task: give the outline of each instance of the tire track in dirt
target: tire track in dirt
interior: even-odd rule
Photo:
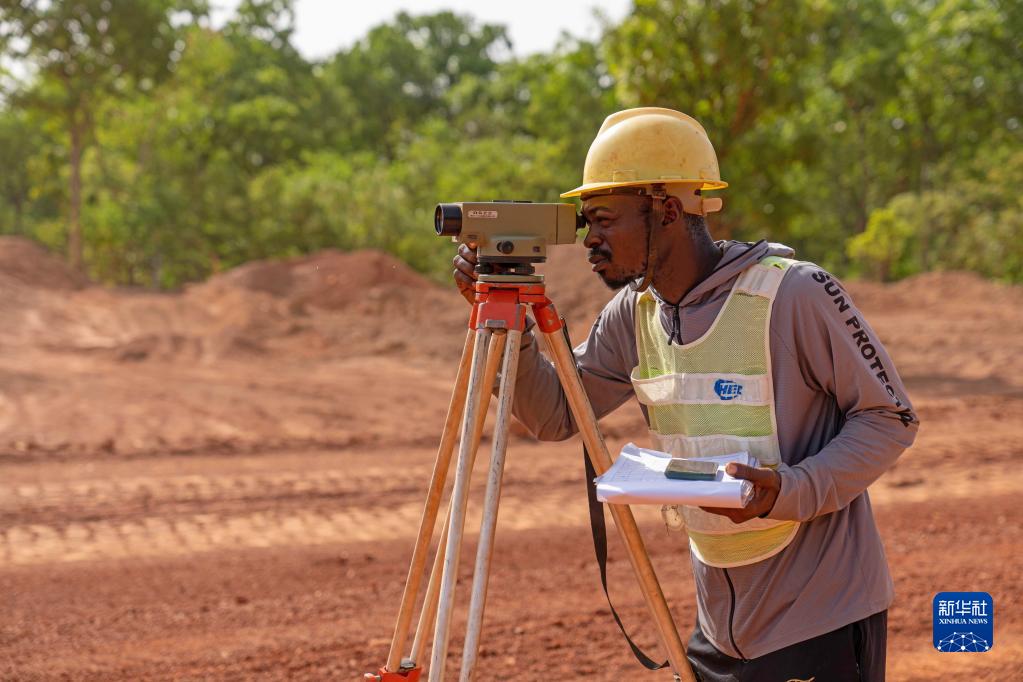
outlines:
[[[272,500],[295,497],[307,500],[320,497],[338,498],[360,493],[365,476],[357,477],[339,469],[306,473],[290,472],[220,476],[196,475],[153,477],[134,477],[111,480],[101,479],[56,483],[27,483],[7,488],[0,486],[0,518],[15,517],[52,512],[66,518],[105,512],[109,514],[119,511],[126,513],[161,505],[204,505],[217,502]],[[411,475],[399,475],[391,479],[399,487],[414,485],[416,478]]]
[[[73,522],[61,527],[44,524],[26,524],[9,527],[0,532],[0,567],[86,560],[112,560],[186,555],[201,552],[289,546],[303,546],[370,541],[375,542],[412,538],[417,530],[421,513],[421,503],[388,506],[385,511],[352,509],[330,513],[310,510],[291,513],[255,513],[240,515],[197,514],[176,518],[145,517],[138,520]],[[580,518],[576,510],[568,510],[556,500],[542,500],[538,507],[535,500],[527,506],[520,500],[508,500],[502,511],[507,529],[577,525]],[[479,527],[479,514],[471,511],[466,522],[469,529]]]
[[[0,529],[0,567],[86,560],[110,560],[181,555],[222,550],[410,539],[416,534],[423,505],[422,477],[416,473],[396,474],[393,466],[363,468],[357,474],[339,469],[304,473],[290,472],[213,476],[136,477],[0,486],[0,518],[10,522]],[[577,526],[586,522],[585,503],[576,484],[566,484],[535,493],[532,486],[506,485],[501,505],[500,528],[519,530]],[[884,479],[870,489],[875,505],[928,501],[935,495],[931,480],[920,478]],[[943,499],[1023,493],[1023,481],[1014,476],[986,479],[941,481]],[[367,497],[365,493],[386,477],[389,493],[386,499]],[[478,508],[471,507],[466,529],[471,536],[479,526]],[[408,495],[395,495],[393,491],[407,486]]]

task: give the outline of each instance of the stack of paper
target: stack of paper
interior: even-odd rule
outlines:
[[[666,453],[640,448],[630,443],[623,448],[613,466],[595,480],[597,496],[601,502],[620,504],[662,504],[741,508],[748,502],[753,493],[753,485],[748,481],[733,478],[724,472],[725,465],[732,461],[756,467],[757,461],[746,452],[697,459],[719,463],[715,481],[693,481],[667,478],[663,473],[672,456]]]

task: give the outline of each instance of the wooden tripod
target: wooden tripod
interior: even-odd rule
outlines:
[[[573,353],[562,332],[563,324],[546,294],[542,279],[535,276],[508,276],[489,278],[483,275],[475,288],[475,302],[453,391],[386,666],[364,676],[368,682],[418,682],[422,671],[419,663],[428,632],[433,628],[433,646],[429,668],[429,677],[438,682],[444,679],[457,571],[468,499],[469,483],[499,365],[501,373],[495,429],[459,680],[469,682],[474,679],[490,568],[518,362],[520,340],[525,328],[527,306],[531,310],[565,392],[596,474],[600,475],[613,464],[575,366]],[[695,682],[685,652],[630,508],[625,505],[608,505],[622,539],[676,680]],[[453,451],[457,424],[459,428],[459,456],[447,516],[437,550],[410,657],[403,658],[401,652],[406,645],[414,607],[424,575],[427,556]]]

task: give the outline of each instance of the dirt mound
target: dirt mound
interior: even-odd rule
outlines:
[[[231,337],[227,347],[249,346],[292,357],[335,355],[404,354],[416,357],[440,357],[459,353],[469,309],[452,286],[447,288],[432,282],[392,256],[376,250],[348,252],[329,250],[293,259],[251,262],[190,288],[186,295],[194,304],[218,318],[233,317],[239,322],[229,327]]]
[[[91,287],[55,256],[28,239],[0,237],[0,347],[38,347],[50,352],[84,352],[123,362],[159,361],[209,363],[228,358],[317,358],[388,354],[422,358],[458,356],[469,310],[451,283],[433,283],[390,255],[374,250],[347,252],[331,250],[289,259],[250,262],[175,294]],[[874,319],[898,316],[898,321],[883,320],[884,337],[916,345],[916,356],[932,361],[940,355],[949,363],[946,345],[956,335],[965,341],[981,329],[988,335],[990,348],[978,348],[985,366],[1006,355],[1006,335],[1018,333],[1023,313],[1023,288],[992,283],[967,272],[926,273],[894,284],[848,282],[857,303]],[[546,277],[548,294],[568,321],[574,343],[584,339],[594,319],[613,295],[591,271],[583,245],[551,247],[548,262],[537,267]],[[936,328],[928,320],[938,311],[964,329]],[[969,373],[979,378],[979,368]]]
[[[911,397],[919,391],[936,391],[955,395],[965,391],[1002,395],[1019,391],[1023,384],[1018,378],[1023,370],[1023,356],[1018,352],[1020,336],[1023,332],[1023,287],[988,281],[972,273],[951,271],[926,273],[889,284],[855,281],[847,283],[855,301],[891,354],[901,376],[909,381]]]
[[[269,260],[252,262],[213,277],[206,284],[196,287],[198,291],[218,292],[227,287],[267,293],[276,297],[287,299],[294,305],[336,310],[347,307],[371,291],[383,289],[397,292],[401,290],[416,291],[436,288],[435,284],[415,272],[397,258],[376,250],[363,250],[345,253],[334,249],[285,260]]]
[[[18,236],[2,236],[0,240],[0,274],[12,279],[23,285],[55,290],[78,290],[88,285],[87,279],[82,275],[71,270],[60,256],[52,253],[36,242],[27,238]]]
[[[8,237],[0,245],[0,289],[0,347],[39,348],[47,352],[82,353],[119,362],[212,362],[249,357],[288,359],[407,352],[421,356],[442,356],[459,350],[468,308],[454,290],[431,282],[391,256],[374,250],[345,253],[335,250],[284,260],[251,262],[176,293],[90,287],[53,256],[29,240]]]
[[[976,273],[959,271],[939,271],[920,274],[892,283],[857,281],[846,282],[861,307],[906,308],[910,309],[964,307],[968,310],[991,312],[1006,305],[1019,309],[1023,304],[1023,287],[1005,284],[985,279]]]

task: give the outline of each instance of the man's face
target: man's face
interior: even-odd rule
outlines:
[[[593,264],[592,268],[609,288],[616,290],[644,275],[646,269],[647,247],[647,211],[649,198],[635,195],[600,195],[583,199],[582,213],[589,227],[583,244],[589,249],[589,261]]]

